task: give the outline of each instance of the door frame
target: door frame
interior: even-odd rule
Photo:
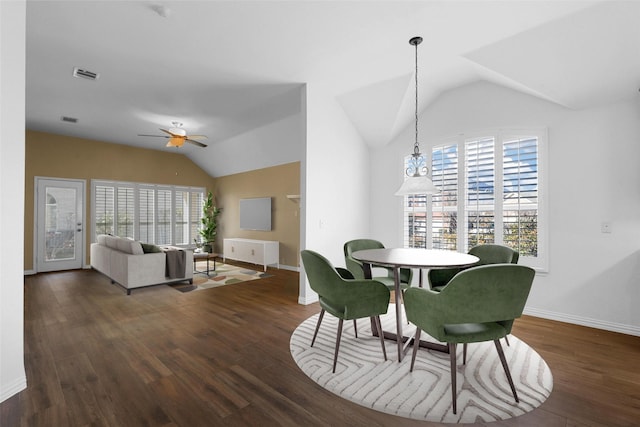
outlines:
[[[34,191],[33,189],[34,199],[33,244],[32,263],[34,273],[39,273],[38,255],[39,251],[38,242],[39,231],[38,226],[38,214],[41,201],[38,193],[39,183],[41,180],[56,181],[63,183],[76,183],[81,185],[82,201],[81,209],[82,221],[82,228],[80,242],[80,268],[87,268],[86,241],[86,232],[88,220],[86,213],[87,209],[86,180],[82,179],[77,179],[53,177],[35,176],[34,179]]]

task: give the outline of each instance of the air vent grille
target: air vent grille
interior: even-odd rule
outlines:
[[[99,78],[99,74],[88,70],[77,67],[74,67],[73,74],[74,77],[77,77],[95,81]]]
[[[77,123],[78,121],[78,119],[73,117],[63,116],[62,115],[61,120],[64,122],[73,123]]]

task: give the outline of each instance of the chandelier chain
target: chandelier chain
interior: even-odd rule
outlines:
[[[415,79],[415,134],[414,155],[420,155],[419,149],[418,134],[418,44],[420,43],[415,43],[415,75],[414,73]]]

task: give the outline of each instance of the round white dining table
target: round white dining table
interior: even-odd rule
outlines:
[[[471,266],[479,261],[479,257],[454,251],[416,248],[382,248],[356,251],[352,254],[353,258],[363,262],[365,277],[372,278],[371,268],[377,266],[393,268],[394,274],[396,321],[396,334],[385,334],[385,338],[396,339],[398,350],[398,361],[400,362],[404,353],[404,342],[410,343],[410,339],[404,336],[402,331],[403,327],[401,306],[402,302],[400,282],[400,268],[438,269]]]

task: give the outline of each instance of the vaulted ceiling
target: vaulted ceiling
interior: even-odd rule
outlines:
[[[477,81],[488,81],[549,100],[569,108],[586,108],[637,97],[640,84],[640,27],[636,22],[640,12],[640,1],[286,1],[27,1],[27,129],[37,130],[166,151],[164,139],[141,137],[137,134],[161,134],[159,128],[169,128],[174,120],[182,122],[189,133],[208,135],[207,149],[186,145],[181,149],[188,157],[205,157],[215,152],[216,145],[299,112],[299,92],[305,83],[322,87],[334,95],[366,143],[373,147],[387,144],[412,121],[414,105],[414,51],[407,41],[418,34],[425,39],[419,47],[420,110],[444,92]],[[99,74],[95,82],[72,76],[76,66]],[[76,124],[61,120],[62,116],[76,118]],[[216,177],[213,163],[207,172]]]

